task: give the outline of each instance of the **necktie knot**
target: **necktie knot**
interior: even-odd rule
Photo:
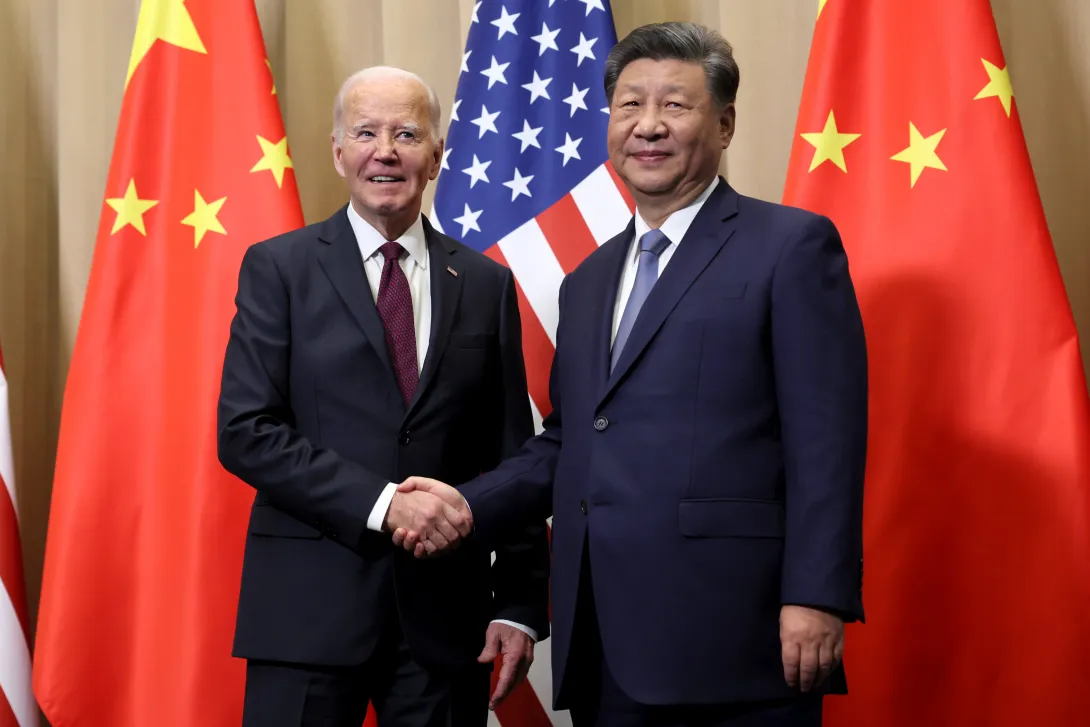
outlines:
[[[653,229],[643,234],[640,240],[640,252],[651,252],[657,257],[663,252],[670,243],[669,238],[659,229]]]
[[[405,251],[402,245],[397,242],[385,242],[379,249],[379,250],[386,260],[398,260]]]

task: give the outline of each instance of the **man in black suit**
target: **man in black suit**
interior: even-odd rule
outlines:
[[[505,658],[492,703],[503,699],[529,668],[535,640],[547,637],[548,548],[544,521],[498,547],[494,566],[488,550],[461,538],[469,532],[467,516],[421,492],[399,493],[394,483],[418,472],[458,484],[496,466],[533,434],[514,282],[510,271],[434,230],[420,213],[424,188],[439,172],[443,151],[436,94],[417,76],[397,69],[372,67],[347,79],[336,99],[332,143],[335,168],[347,181],[352,201],[329,219],[252,246],[243,258],[219,401],[219,457],[225,468],[257,490],[248,530],[233,654],[248,660],[243,724],[247,727],[359,727],[370,700],[383,727],[486,724],[491,661],[501,652]],[[391,545],[389,532],[399,526],[427,532],[433,541],[460,546],[447,558],[419,562]]]

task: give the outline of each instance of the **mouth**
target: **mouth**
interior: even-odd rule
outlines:
[[[375,175],[367,178],[367,180],[370,183],[381,185],[387,185],[400,183],[405,181],[403,177],[387,175]]]
[[[639,162],[652,164],[662,162],[670,156],[669,154],[663,151],[655,150],[643,150],[630,155]]]

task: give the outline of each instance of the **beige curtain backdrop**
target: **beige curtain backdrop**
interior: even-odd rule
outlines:
[[[31,613],[36,610],[63,383],[80,316],[139,0],[0,0],[0,333],[11,389],[14,449]],[[343,77],[361,67],[379,63],[403,66],[431,80],[442,99],[446,124],[474,0],[257,0],[308,223],[320,219],[346,201],[344,187],[332,169],[329,144],[331,101]],[[1083,339],[1083,353],[1090,362],[1090,3],[1085,0],[992,0],[1055,247]],[[734,186],[744,193],[771,200],[780,200],[818,0],[614,0],[613,8],[619,36],[643,23],[670,19],[695,21],[717,28],[734,44],[742,72],[737,133],[723,166]],[[145,129],[147,144],[157,144],[156,129]],[[880,0],[829,0],[833,2],[874,2]]]

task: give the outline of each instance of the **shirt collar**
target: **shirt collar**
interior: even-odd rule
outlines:
[[[685,207],[674,212],[664,221],[660,228],[672,244],[678,244],[683,238],[704,204],[719,183],[719,179],[717,175],[712,181],[694,201]],[[635,239],[639,240],[650,228],[637,209],[635,216]],[[636,244],[633,258],[638,259],[639,248]]]
[[[359,247],[364,260],[370,259],[387,240],[369,223],[360,216],[350,203],[347,207],[347,214]],[[425,234],[421,216],[419,215],[411,227],[400,237],[395,241],[401,244],[411,258],[421,268],[426,270],[428,258]]]

